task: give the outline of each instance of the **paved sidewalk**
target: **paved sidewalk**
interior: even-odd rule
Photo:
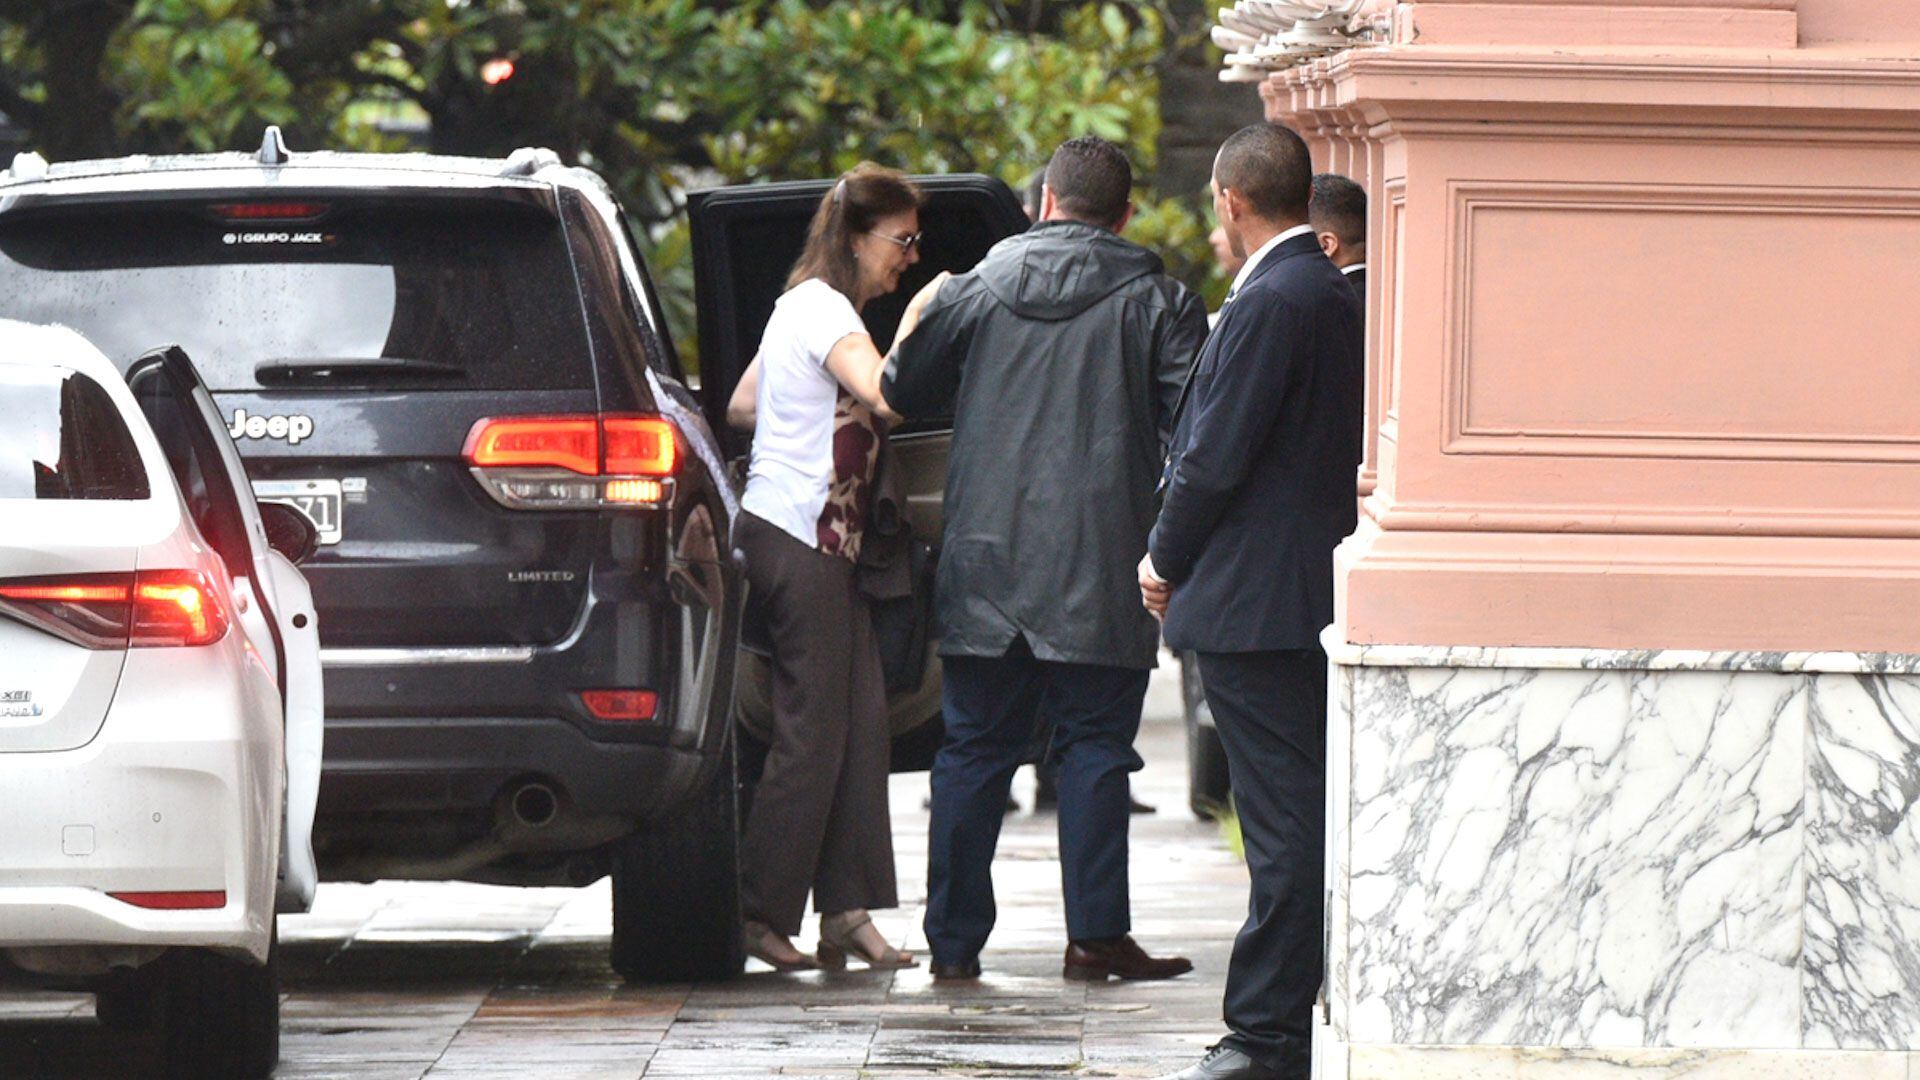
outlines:
[[[1135,778],[1136,793],[1160,812],[1133,819],[1132,873],[1136,936],[1152,951],[1183,949],[1197,963],[1195,973],[1167,983],[1084,985],[1059,978],[1064,935],[1053,817],[1023,811],[1007,818],[996,875],[1001,920],[983,960],[987,975],[977,986],[935,986],[924,970],[780,975],[755,964],[745,977],[722,985],[628,987],[605,964],[610,904],[605,883],[583,889],[517,889],[458,884],[324,884],[315,913],[281,922],[286,981],[281,1078],[631,1080],[640,1076],[738,1078],[1147,1077],[1194,1060],[1219,1033],[1219,994],[1231,937],[1244,913],[1246,875],[1209,823],[1196,822],[1186,809],[1184,734],[1179,724],[1177,669],[1165,663],[1153,682],[1140,749],[1149,767]],[[90,997],[0,991],[0,1076],[116,1077],[139,1073],[153,1047],[106,1031],[93,1020]],[[895,777],[892,802],[904,907],[875,918],[890,938],[924,952],[925,774]],[[1015,790],[1030,808],[1030,783],[1024,770]]]

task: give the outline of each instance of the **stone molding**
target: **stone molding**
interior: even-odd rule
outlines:
[[[1392,40],[1397,43],[1424,46],[1442,45],[1509,46],[1570,44],[1617,46],[1695,46],[1793,49],[1798,43],[1798,19],[1788,2],[1786,11],[1768,5],[1733,4],[1675,6],[1631,3],[1593,4],[1579,2],[1537,3],[1515,0],[1504,3],[1450,3],[1425,0],[1398,6],[1393,17]]]

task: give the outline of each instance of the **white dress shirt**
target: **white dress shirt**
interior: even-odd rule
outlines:
[[[1250,278],[1262,260],[1276,247],[1295,236],[1312,234],[1313,230],[1309,224],[1300,224],[1284,231],[1271,238],[1248,257],[1230,287],[1227,297],[1232,298]]]

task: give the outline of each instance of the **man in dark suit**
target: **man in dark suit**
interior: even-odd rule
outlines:
[[[1312,172],[1307,147],[1295,133],[1278,125],[1256,124],[1231,135],[1217,155],[1213,176],[1214,206],[1236,249],[1249,257],[1200,356],[1172,438],[1163,504],[1140,570],[1144,604],[1162,619],[1169,647],[1194,651],[1224,746],[1251,877],[1250,911],[1232,952],[1222,1008],[1230,1035],[1176,1080],[1306,1080],[1310,1073],[1311,1013],[1322,976],[1324,765],[1327,670],[1318,635],[1333,617],[1333,548],[1356,527],[1355,474],[1360,459],[1364,380],[1361,305],[1344,277],[1325,256],[1308,219]]]
[[[1309,210],[1309,221],[1327,257],[1346,277],[1361,299],[1363,307],[1366,301],[1367,199],[1364,189],[1350,178],[1334,173],[1314,175]]]

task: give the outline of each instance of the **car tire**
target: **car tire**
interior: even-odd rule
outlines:
[[[706,786],[671,819],[617,842],[612,863],[612,967],[625,978],[639,982],[697,982],[732,978],[745,968],[738,867],[738,801],[735,753],[731,739]]]
[[[277,945],[270,945],[267,961],[261,965],[203,950],[174,950],[155,963],[166,964],[160,984],[163,1062],[165,1075],[245,1080],[270,1076],[279,1060],[280,1005]]]
[[[109,1029],[123,1033],[139,1033],[150,1029],[154,1024],[159,1006],[159,988],[150,966],[132,972],[117,972],[97,988],[95,995],[95,1013],[99,1021]]]
[[[1189,783],[1189,807],[1196,817],[1205,820],[1217,819],[1230,799],[1230,779],[1226,755],[1217,730],[1212,723],[1197,665],[1191,654],[1181,654],[1181,671],[1184,720],[1186,725]]]

